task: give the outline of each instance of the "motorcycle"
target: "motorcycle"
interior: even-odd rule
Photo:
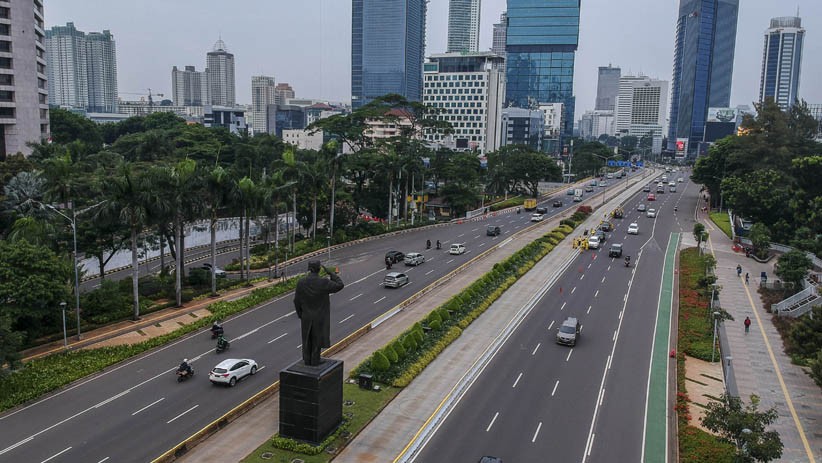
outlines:
[[[392,262],[390,260],[386,260],[386,270],[390,270],[392,267]]]
[[[218,354],[226,350],[230,347],[230,342],[224,339],[220,339],[217,343],[215,351]]]
[[[441,244],[439,240],[437,240],[436,245],[436,249],[439,250],[441,249]]]
[[[224,330],[222,325],[217,325],[215,324],[211,329],[211,339],[215,339],[219,336],[224,334]]]
[[[430,249],[431,247],[431,242],[432,241],[428,240],[426,242],[426,249]]]
[[[189,370],[182,370],[178,369],[176,372],[178,382],[182,382],[187,380],[193,376],[194,374],[194,370],[193,368]]]
[[[630,267],[630,258],[628,257],[626,257],[625,262],[624,260],[625,264],[626,267]]]

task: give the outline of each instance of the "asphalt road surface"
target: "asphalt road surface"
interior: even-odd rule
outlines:
[[[432,436],[415,460],[419,462],[476,462],[484,455],[496,456],[507,462],[641,462],[649,367],[665,252],[671,232],[691,232],[698,193],[696,185],[686,182],[678,185],[678,192],[658,194],[655,202],[646,201],[646,193],[639,193],[625,204],[625,218],[611,220],[616,227],[599,250],[583,252],[523,321]],[[576,317],[582,325],[580,338],[573,348],[555,343],[557,329],[566,317]],[[631,255],[632,268],[626,268],[622,258],[608,258],[610,243],[623,243],[625,255]],[[640,202],[656,209],[659,215],[655,220],[636,210]],[[631,222],[639,223],[639,235],[626,235],[626,229]]]
[[[224,327],[232,348],[216,355],[209,331],[201,331],[108,369],[40,400],[5,413],[0,418],[0,462],[144,462],[153,459],[278,379],[279,371],[300,358],[299,322],[294,312],[291,293],[224,321]],[[419,290],[490,247],[505,245],[510,234],[533,224],[528,213],[507,212],[485,220],[405,233],[340,249],[333,254],[331,264],[339,267],[346,287],[332,297],[332,342],[336,342],[390,309]],[[231,388],[212,386],[207,378],[210,369],[224,358],[253,358],[261,365],[259,371]],[[427,262],[417,267],[405,267],[399,263],[391,269],[409,274],[410,284],[398,289],[383,288],[381,284],[385,272],[384,253],[392,249],[422,252]],[[189,358],[197,374],[187,382],[177,384],[175,370],[183,358]],[[464,255],[452,256],[447,253],[449,243],[464,242],[467,250]],[[564,208],[551,208],[552,199],[546,200],[548,216],[575,205],[563,194]],[[442,240],[443,250],[425,250],[425,239]],[[485,236],[486,225],[498,225],[503,229],[500,236]],[[612,182],[611,188],[622,188],[622,183]]]

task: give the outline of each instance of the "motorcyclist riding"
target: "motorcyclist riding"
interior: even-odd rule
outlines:
[[[191,375],[192,373],[192,368],[188,362],[188,359],[184,359],[182,363],[180,365],[178,369],[178,371],[187,375]]]
[[[630,266],[630,256],[626,256],[625,259],[625,263],[626,267]]]
[[[521,213],[521,208],[518,206],[516,209],[516,213],[519,214]]]
[[[430,249],[431,247],[431,242],[429,238],[427,241],[426,239],[426,249]]]
[[[215,321],[212,326],[211,328],[212,338],[216,337],[223,334],[224,330],[222,325],[219,321]]]
[[[385,262],[387,271],[388,270],[390,270],[392,266],[392,263],[390,258],[386,257]]]
[[[217,341],[217,349],[223,350],[228,347],[229,343],[224,337],[222,334],[218,336]]]
[[[437,250],[441,249],[441,244],[440,240],[437,240],[436,243],[436,248]]]

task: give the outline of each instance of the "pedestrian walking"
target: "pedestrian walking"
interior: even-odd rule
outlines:
[[[750,325],[751,325],[751,321],[749,317],[746,317],[745,321],[744,319],[745,334],[749,333]]]
[[[742,268],[740,264],[738,264],[736,268],[738,277],[740,277],[742,272]]]
[[[749,282],[749,274],[750,273],[746,272],[745,277],[745,283],[748,284]]]

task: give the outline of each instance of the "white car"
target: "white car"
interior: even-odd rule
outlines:
[[[530,221],[533,222],[538,222],[543,221],[544,217],[543,214],[535,213],[533,214],[532,215]]]
[[[681,183],[685,180],[681,177],[680,176],[677,180],[678,183]]]
[[[449,254],[452,255],[460,255],[464,253],[465,253],[465,245],[460,243],[455,243],[450,246],[449,250]]]
[[[591,249],[598,249],[600,244],[600,240],[598,236],[594,235],[595,236],[590,236],[588,239],[588,248]]]
[[[649,218],[655,218],[656,216],[656,210],[652,208],[649,208],[646,213],[646,216]]]
[[[225,359],[213,368],[209,374],[209,380],[214,384],[225,384],[232,387],[240,380],[246,376],[255,375],[258,369],[257,363],[251,359]]]
[[[406,254],[404,258],[404,264],[407,266],[416,266],[425,262],[425,258],[422,254],[414,252],[409,252],[411,253]]]
[[[638,235],[638,228],[639,228],[637,223],[631,223],[628,228],[627,230],[627,234],[631,234]]]

